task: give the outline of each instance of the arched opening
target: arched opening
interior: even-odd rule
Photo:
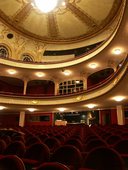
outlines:
[[[26,93],[28,95],[42,95],[40,96],[45,95],[43,96],[50,95],[54,95],[54,82],[49,80],[32,80],[28,82]]]
[[[111,68],[107,68],[103,70],[101,70],[90,75],[87,80],[87,89],[89,89],[99,85],[106,81],[114,72],[115,71]]]
[[[6,93],[10,94],[8,93],[19,94],[23,94],[24,85],[23,81],[17,78],[10,77],[6,77],[2,76],[0,78],[0,92],[2,93]]]

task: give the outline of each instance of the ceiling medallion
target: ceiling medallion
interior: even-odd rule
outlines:
[[[61,13],[65,11],[66,7],[67,4],[70,3],[77,3],[81,1],[82,0],[46,0],[48,1],[44,0],[33,0],[31,3],[31,4],[35,10],[36,9],[38,12],[42,13],[57,12]]]

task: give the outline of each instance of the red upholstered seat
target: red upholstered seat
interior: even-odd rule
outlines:
[[[7,146],[6,142],[2,139],[0,139],[0,154],[4,154],[3,153],[5,150]]]
[[[113,146],[115,150],[121,154],[128,154],[128,139],[123,139],[119,141]]]
[[[106,140],[106,141],[109,145],[113,145],[116,144],[120,139],[121,141],[121,137],[117,135],[113,135],[109,136]]]
[[[85,152],[89,152],[93,149],[97,147],[104,146],[108,145],[102,140],[100,139],[94,139],[92,140],[85,145],[84,150]]]
[[[48,134],[41,134],[38,136],[42,142],[49,137]]]
[[[51,161],[58,162],[59,162],[68,166],[70,166],[74,168],[74,169],[78,169],[81,165],[82,163],[82,156],[80,150],[75,147],[71,145],[65,145],[63,146],[62,146],[56,150],[53,154],[51,158]]]
[[[26,170],[25,167],[24,163],[23,162],[20,158],[15,155],[8,155],[6,156],[5,156],[1,158],[0,159],[0,170]]]
[[[98,170],[125,170],[125,165],[123,160],[119,154],[114,150],[106,147],[98,147],[94,149],[90,152],[88,154],[85,159],[83,167],[88,168],[90,168]]]
[[[32,167],[39,166],[41,163],[49,161],[50,157],[50,151],[48,147],[46,146],[48,145],[46,145],[42,143],[43,144],[39,143],[38,143],[31,145],[26,151],[26,152],[23,159],[22,159],[26,166],[30,166]]]
[[[81,151],[83,150],[83,146],[80,140],[78,139],[73,139],[75,138],[71,139],[73,138],[70,139],[65,142],[65,144],[72,145],[76,147]]]
[[[60,147],[61,145],[60,141],[56,138],[54,137],[48,137],[50,138],[46,138],[44,141],[44,142],[49,148],[51,153],[53,153],[56,149]]]
[[[9,144],[4,153],[6,155],[17,155],[19,157],[23,157],[24,154],[26,150],[25,144],[23,142],[19,141],[16,141],[14,142],[10,144]]]
[[[6,135],[5,135],[3,136],[2,137],[2,138],[6,143],[8,145],[12,142],[11,139],[11,137]]]
[[[125,163],[125,166],[128,167],[128,139],[123,139],[119,141],[117,141],[119,142],[114,145],[114,149],[120,154],[123,159]]]
[[[70,170],[67,166],[61,163],[57,162],[46,162],[48,163],[44,163],[39,167],[35,169],[37,170]]]
[[[42,143],[41,142],[40,138],[36,137],[37,136],[34,136],[27,138],[26,142],[26,146],[28,146],[28,147],[36,143],[40,143],[38,142]]]

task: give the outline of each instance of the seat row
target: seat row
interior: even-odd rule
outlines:
[[[109,135],[105,138],[103,134],[108,133],[108,131],[103,129],[107,127],[93,126],[95,127],[81,126],[71,126],[69,127],[54,127],[51,129],[53,127],[37,127],[31,131],[32,127],[22,128],[18,127],[21,134],[10,135],[11,139],[10,143],[6,143],[5,136],[10,136],[6,133],[1,135],[1,140],[4,141],[5,139],[6,146],[5,150],[0,154],[5,157],[8,155],[17,155],[23,162],[25,166],[26,170],[37,169],[37,170],[43,166],[47,164],[51,164],[56,162],[62,164],[66,167],[72,170],[92,169],[97,170],[107,170],[107,168],[111,170],[124,170],[127,166],[127,161],[128,147],[124,149],[125,151],[125,155],[121,148],[122,144],[119,144],[122,142],[127,143],[122,145],[128,146],[128,141],[126,137],[126,139],[120,138],[119,141],[115,138],[114,143],[108,142],[109,137],[116,135],[114,134]],[[20,144],[22,145],[21,149],[18,148]],[[127,127],[125,127],[125,132],[127,131]]]

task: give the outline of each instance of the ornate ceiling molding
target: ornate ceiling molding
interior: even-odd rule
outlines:
[[[0,12],[0,18],[2,22],[3,22],[10,27],[15,31],[28,38],[32,39],[46,43],[53,43],[60,44],[74,43],[87,40],[87,39],[92,38],[105,30],[113,23],[114,19],[119,18],[120,13],[125,1],[126,0],[114,0],[113,6],[112,7],[108,15],[100,24],[85,11],[78,7],[77,3],[81,1],[79,0],[71,0],[67,1],[67,8],[63,10],[66,12],[62,13],[61,12],[62,17],[67,16],[68,11],[71,11],[72,17],[76,17],[79,22],[84,23],[85,27],[88,26],[89,28],[87,31],[79,33],[78,35],[72,34],[72,30],[70,36],[67,36],[61,35],[60,27],[57,16],[60,12],[59,10],[55,12],[47,14],[41,14],[35,15],[42,18],[43,20],[43,17],[46,18],[47,23],[45,23],[45,27],[47,26],[48,33],[46,35],[42,34],[38,35],[38,31],[32,32],[30,26],[30,30],[25,29],[24,25],[30,14],[34,12],[33,8],[31,4],[31,0],[15,0],[20,3],[20,10],[18,7],[18,10],[13,17],[9,17],[11,16],[5,14],[1,9]],[[40,31],[44,32],[42,27]],[[75,23],[72,23],[74,26],[75,27]],[[67,30],[64,31],[68,31],[68,28]],[[38,27],[37,30],[39,29]]]
[[[49,13],[48,16],[48,23],[49,37],[50,37],[54,38],[59,36],[59,32],[56,20],[55,14],[53,13]]]

